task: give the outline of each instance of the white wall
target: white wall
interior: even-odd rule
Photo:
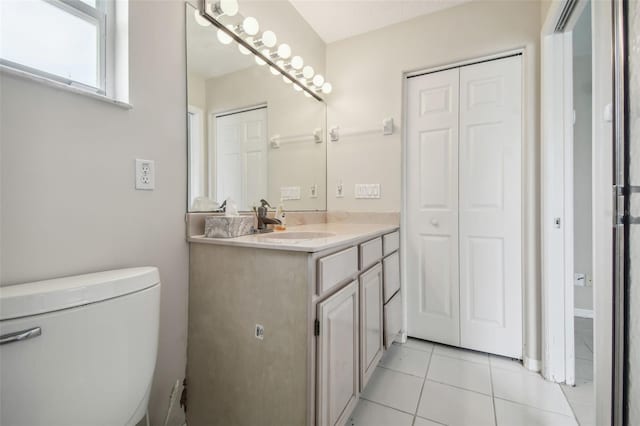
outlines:
[[[130,100],[134,109],[127,110],[102,102],[0,73],[1,225],[1,285],[7,285],[74,274],[140,265],[159,266],[162,282],[162,299],[158,358],[150,404],[152,424],[161,424],[166,410],[170,388],[175,380],[183,378],[185,372],[188,275],[188,249],[185,241],[186,171],[184,4],[178,1],[162,2],[130,0]],[[156,191],[134,191],[134,158],[153,159],[156,163]]]
[[[403,72],[433,67],[519,48],[525,48],[524,68],[525,112],[524,164],[525,242],[525,322],[528,326],[525,336],[525,355],[532,360],[540,360],[539,261],[539,187],[538,183],[539,73],[538,69],[541,5],[539,1],[521,1],[515,2],[490,1],[486,2],[472,2],[328,45],[327,50],[327,75],[335,90],[328,100],[328,126],[338,125],[345,130],[362,130],[380,128],[384,117],[394,117],[397,131],[391,136],[374,135],[342,138],[339,142],[328,144],[328,210],[379,211],[398,211],[401,207],[401,145]],[[380,183],[382,196],[376,200],[356,200],[353,195],[355,183]],[[340,181],[346,189],[344,198],[335,198],[335,188]]]
[[[593,310],[592,265],[592,126],[592,91],[591,19],[590,6],[585,8],[573,31],[573,96],[575,116],[573,152],[574,208],[574,273],[585,273],[587,286],[574,288],[574,305],[576,309]]]

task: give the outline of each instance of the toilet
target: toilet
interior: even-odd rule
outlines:
[[[159,325],[160,283],[158,270],[154,267],[137,267],[8,286],[0,289],[0,424],[10,426],[104,426],[136,425],[145,416],[156,361]]]

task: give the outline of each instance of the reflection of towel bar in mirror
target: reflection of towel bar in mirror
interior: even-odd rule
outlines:
[[[393,118],[389,117],[382,121],[382,129],[379,128],[362,130],[346,130],[340,131],[340,127],[336,125],[332,127],[329,131],[330,140],[333,142],[338,142],[341,136],[345,137],[350,136],[358,136],[372,134],[392,135],[394,131],[394,127]]]
[[[312,135],[307,133],[295,135],[283,136],[277,134],[272,136],[270,139],[270,144],[271,148],[276,149],[280,148],[281,144],[312,141],[316,143],[323,143],[322,133],[322,129],[318,128],[313,131]]]

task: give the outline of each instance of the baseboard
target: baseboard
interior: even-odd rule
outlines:
[[[594,311],[590,309],[586,309],[574,308],[574,315],[575,317],[586,318],[594,318]]]
[[[541,371],[541,361],[539,360],[529,358],[525,356],[523,358],[523,363],[524,367],[531,371],[537,372]]]

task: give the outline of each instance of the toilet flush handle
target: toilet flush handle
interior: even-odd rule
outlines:
[[[5,334],[0,336],[0,345],[21,341],[36,337],[41,335],[42,331],[40,327],[35,327],[30,329],[11,333]]]

